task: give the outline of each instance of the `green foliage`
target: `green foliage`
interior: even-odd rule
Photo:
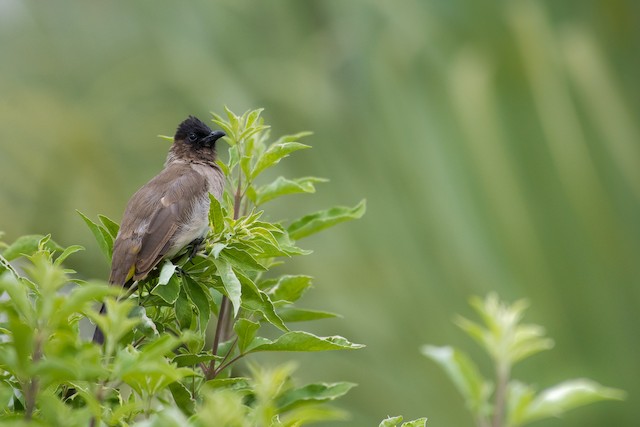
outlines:
[[[426,425],[427,418],[421,418],[411,421],[403,422],[403,416],[395,416],[393,417],[388,417],[379,424],[379,427],[394,427],[398,426],[407,427],[425,427]]]
[[[538,392],[533,387],[511,379],[510,375],[513,365],[541,351],[552,348],[553,342],[544,336],[544,329],[537,325],[519,323],[527,306],[525,301],[521,300],[509,305],[502,303],[495,294],[489,294],[484,301],[473,297],[471,304],[482,320],[482,325],[459,316],[456,322],[460,328],[481,345],[491,358],[495,368],[495,383],[483,377],[475,363],[463,351],[450,347],[439,347],[428,345],[422,346],[422,353],[442,367],[465,400],[479,427],[517,427],[538,420],[561,415],[571,409],[601,400],[622,400],[626,394],[620,390],[606,387],[587,379],[576,379],[566,381]],[[493,394],[494,402],[490,401]]]
[[[287,230],[290,236],[295,239],[299,239],[315,233],[344,221],[361,218],[367,208],[364,199],[356,206],[352,208],[342,207],[336,207],[331,209],[313,213],[305,216],[294,222],[289,226]]]
[[[296,307],[298,301],[312,284],[312,278],[304,275],[275,275],[269,270],[292,257],[311,253],[297,246],[297,240],[341,222],[359,217],[364,213],[364,201],[353,208],[335,208],[308,215],[289,224],[266,221],[259,205],[295,193],[313,193],[323,179],[310,177],[295,179],[280,177],[270,183],[260,185],[260,174],[296,151],[310,147],[297,141],[309,133],[284,136],[270,143],[269,130],[257,109],[238,116],[226,109],[226,118],[214,115],[216,124],[226,131],[229,148],[229,163],[220,163],[229,181],[221,202],[212,197],[209,217],[212,230],[195,258],[189,247],[129,289],[117,289],[102,282],[86,282],[73,277],[74,272],[63,267],[63,261],[81,246],[60,247],[47,236],[23,236],[4,248],[0,256],[0,293],[6,292],[10,298],[0,301],[0,420],[35,420],[44,425],[78,425],[203,426],[212,424],[223,426],[299,426],[320,420],[343,419],[345,414],[325,404],[349,392],[354,383],[318,383],[297,387],[292,379],[293,367],[286,364],[274,369],[240,365],[245,356],[260,352],[309,352],[363,348],[339,336],[322,337],[290,327],[292,322],[335,317],[330,313]],[[119,225],[101,214],[97,223],[80,213],[106,258],[110,259]],[[81,329],[87,325],[86,319],[99,326],[106,337],[102,346],[81,339]],[[105,301],[106,312],[96,311],[97,301]]]

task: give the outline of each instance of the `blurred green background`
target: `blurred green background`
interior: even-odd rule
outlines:
[[[539,423],[549,426],[636,426],[640,407],[640,127],[640,3],[634,0],[484,0],[392,0],[128,2],[34,1],[0,0],[0,227],[7,242],[25,233],[50,233],[62,244],[82,243],[89,249],[76,258],[74,267],[93,277],[107,277],[107,265],[74,209],[95,217],[99,212],[119,221],[129,196],[161,168],[168,146],[157,134],[173,134],[177,124],[190,113],[208,119],[211,110],[221,113],[225,104],[237,113],[262,106],[275,135],[313,129],[315,134],[306,141],[315,147],[282,162],[280,172],[289,176],[315,175],[331,178],[314,196],[295,196],[269,208],[269,216],[290,218],[335,204],[351,205],[367,197],[367,216],[303,242],[315,255],[291,262],[291,269],[316,276],[315,287],[305,298],[306,305],[341,312],[345,317],[310,326],[315,333],[340,334],[368,346],[363,351],[296,356],[303,380],[347,380],[361,384],[339,403],[353,414],[348,426],[375,426],[385,415],[428,416],[430,426],[471,426],[461,398],[436,365],[417,352],[422,343],[459,345],[488,365],[487,361],[451,322],[455,312],[470,316],[467,298],[494,290],[509,301],[526,296],[531,302],[527,320],[545,325],[557,347],[516,367],[515,375],[542,388],[568,378],[586,376],[629,392],[627,402],[602,402],[570,413],[562,420]]]

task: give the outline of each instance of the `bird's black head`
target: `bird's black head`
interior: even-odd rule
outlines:
[[[213,147],[216,141],[220,138],[226,135],[223,131],[212,131],[207,125],[197,118],[193,116],[190,116],[180,124],[177,129],[174,138],[176,142],[180,141],[191,146],[198,146]]]

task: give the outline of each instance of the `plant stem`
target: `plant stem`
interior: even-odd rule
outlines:
[[[245,356],[245,354],[243,353],[241,353],[229,361],[227,363],[220,366],[218,368],[214,373],[214,376],[221,372],[229,366],[238,360]]]
[[[212,350],[213,355],[217,355],[218,350],[220,342],[224,341],[222,336],[224,333],[224,329],[223,325],[226,321],[229,302],[228,298],[223,295],[220,306],[214,339]],[[211,360],[209,367],[208,372],[205,373],[207,380],[212,379],[215,374],[215,360]]]
[[[503,363],[498,363],[496,371],[496,390],[493,422],[492,427],[502,427],[503,423],[506,399],[506,395],[510,372],[510,365]]]
[[[234,197],[234,220],[239,218],[240,211],[243,195],[241,191],[242,183],[242,176],[241,169],[239,169],[238,183],[236,191]]]
[[[98,389],[96,390],[95,397],[96,401],[102,406],[104,397],[104,389],[106,385],[107,381],[107,379],[105,379],[98,384]],[[90,427],[95,427],[97,423],[99,420],[94,416],[93,416],[90,421]]]
[[[29,382],[24,392],[25,400],[25,420],[31,420],[35,407],[35,403],[38,386],[38,378],[32,378]]]
[[[223,296],[221,303],[216,329],[212,351],[213,355],[217,355],[218,350],[220,343],[226,341],[229,337],[231,319],[233,318],[229,316],[230,310],[230,303],[229,299]],[[221,365],[217,370],[215,366],[216,360],[211,360],[208,368],[205,372],[205,376],[207,380],[213,379],[220,372],[229,365],[229,364],[224,365],[224,368]],[[223,364],[228,358],[236,345],[237,339],[236,339],[231,346],[229,350],[220,363]]]
[[[227,360],[233,351],[237,343],[238,339],[237,337],[236,337],[233,342],[229,348],[229,349],[222,360],[220,361],[220,365],[223,365]],[[215,373],[217,374],[219,371],[219,370]]]
[[[134,348],[138,348],[138,347],[146,338],[147,337],[143,335],[134,342],[133,345]]]
[[[39,384],[38,378],[34,376],[30,380],[24,389],[25,405],[25,420],[31,420],[35,409],[36,397],[38,392]],[[35,364],[42,358],[42,335],[39,329],[35,336],[35,343],[32,358],[32,363]]]

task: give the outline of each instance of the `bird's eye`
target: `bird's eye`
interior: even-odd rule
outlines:
[[[189,141],[194,142],[197,140],[197,135],[194,133],[190,133],[188,137]]]

